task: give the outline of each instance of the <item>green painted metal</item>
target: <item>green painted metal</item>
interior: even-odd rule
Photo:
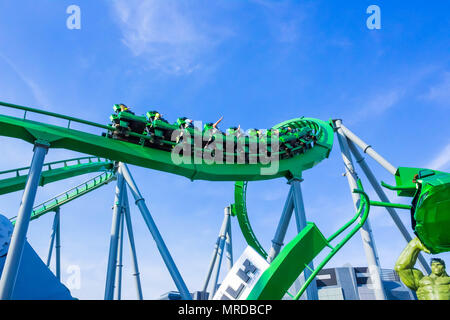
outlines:
[[[285,294],[294,281],[296,280],[305,267],[316,255],[320,253],[328,243],[314,223],[308,222],[306,227],[291,241],[287,244],[274,260],[266,271],[261,275],[248,297],[247,300],[280,300]]]
[[[413,207],[410,205],[399,204],[387,202],[372,201],[371,199],[370,204],[372,206],[388,207],[402,209],[407,209],[409,210]]]
[[[267,253],[259,242],[253,231],[249,221],[248,216],[246,204],[246,196],[247,182],[237,181],[239,182],[235,182],[235,189],[234,193],[235,201],[234,205],[232,207],[232,215],[236,216],[242,233],[248,245],[255,249],[259,254],[265,258],[267,258]]]
[[[437,173],[417,180],[421,187],[415,196],[416,202],[416,207],[414,213],[414,219],[416,223],[415,227],[415,231],[422,243],[434,254],[450,251],[450,174],[441,173]]]
[[[416,185],[413,181],[415,175],[424,170],[429,170],[431,169],[423,168],[403,167],[399,167],[395,175],[396,187],[390,186],[382,182],[382,185],[387,188],[392,190],[396,190],[398,196],[413,197],[415,194],[417,189]],[[435,170],[431,170],[437,173],[446,173],[444,172]]]
[[[333,130],[329,123],[317,119],[301,118],[290,120],[273,128],[278,128],[288,124],[299,127],[311,126],[315,128],[317,132],[315,146],[296,156],[278,162],[279,167],[276,172],[265,175],[261,175],[261,169],[268,169],[272,164],[262,164],[216,163],[210,164],[202,158],[200,163],[176,164],[172,161],[170,152],[144,146],[67,128],[9,116],[0,115],[0,135],[16,138],[32,143],[37,139],[48,141],[52,148],[62,148],[122,162],[184,176],[192,180],[231,181],[243,181],[266,180],[281,177],[288,177],[313,167],[328,156],[332,147],[333,139]],[[0,102],[1,105],[26,111],[39,113],[108,130],[112,132],[114,128],[110,126],[104,126],[87,121],[38,110]],[[144,139],[150,139],[148,137],[131,132],[129,135]]]
[[[396,191],[399,196],[412,197],[412,205],[410,206],[412,218],[412,228],[420,240],[428,249],[433,254],[450,251],[450,219],[450,173],[424,168],[419,168],[399,167],[395,176],[396,186],[392,186],[382,182],[381,184],[388,189]]]
[[[108,160],[95,157],[80,157],[78,158],[52,162],[44,164],[44,167],[40,177],[39,186],[43,186],[50,183],[85,174],[95,172],[112,170],[114,166],[114,163]],[[0,178],[13,175],[12,177],[0,179],[0,195],[22,190],[25,186],[28,176],[29,167],[24,167],[0,172]]]
[[[294,298],[294,300],[298,300],[304,292],[308,286],[322,269],[341,248],[347,243],[364,224],[368,217],[370,209],[370,201],[367,195],[363,191],[361,182],[362,181],[358,180],[358,188],[352,191],[361,194],[360,206],[357,212],[353,218],[345,225],[333,235],[327,239],[328,244],[343,232],[349,227],[359,218],[360,218],[358,222],[342,240],[335,246],[327,245],[332,249],[326,257],[319,264],[305,282],[299,291]]]
[[[109,129],[111,127],[85,120],[72,117],[59,114],[38,109],[9,103],[4,102],[0,102],[0,106],[8,107],[9,108],[16,109],[24,111],[24,114],[23,119],[26,119],[27,112],[40,114],[61,119],[68,120],[68,124],[67,128],[70,128],[70,123],[73,122],[81,123],[87,125],[105,129]]]
[[[40,204],[34,207],[31,216],[31,220],[34,220],[40,217],[49,212],[55,211],[55,209],[88,193],[95,190],[104,185],[115,179],[115,171],[109,171],[101,174],[67,191],[56,196],[51,199]],[[17,216],[10,219],[13,224],[15,223]]]
[[[331,236],[327,240],[314,223],[308,222],[306,227],[292,240],[288,243],[261,276],[247,298],[247,300],[274,300],[281,299],[310,262],[326,247],[330,247],[331,251],[319,264],[305,282],[301,289],[294,298],[296,300],[300,297],[314,278],[330,260],[364,224],[368,216],[370,205],[368,196],[364,192],[360,180],[358,180],[358,188],[352,191],[361,194],[361,199],[359,208],[353,218]],[[330,243],[359,219],[358,223],[345,236],[334,248]]]

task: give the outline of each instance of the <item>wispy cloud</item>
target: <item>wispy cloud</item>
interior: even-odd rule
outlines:
[[[448,106],[450,106],[450,72],[444,72],[443,76],[441,81],[435,85],[430,87],[427,93],[422,96],[424,98],[428,100],[438,102],[436,103],[442,104]]]
[[[364,106],[360,111],[360,116],[377,115],[381,114],[394,107],[404,94],[404,90],[400,89],[394,89],[389,91],[381,93],[370,98]]]
[[[439,154],[430,161],[426,167],[437,170],[444,170],[450,168],[450,143],[448,143],[442,150]]]
[[[113,8],[118,20],[123,36],[122,41],[132,52],[136,56],[145,58],[151,68],[174,74],[188,74],[202,66],[201,57],[210,52],[229,34],[227,30],[221,28],[210,19],[208,15],[201,15],[202,10],[194,10],[192,3],[169,0],[165,1],[149,0],[145,1],[129,0],[118,0],[113,3]]]
[[[428,66],[417,68],[413,74],[406,73],[392,77],[386,80],[378,90],[369,93],[363,92],[363,95],[356,98],[352,104],[357,104],[358,108],[352,109],[352,114],[346,118],[348,122],[353,124],[374,116],[380,116],[394,108],[399,104],[412,97],[418,98],[420,96],[416,94],[419,85],[422,86],[424,81],[425,81],[431,76],[436,74],[437,70],[439,70],[438,66],[432,65],[428,65]]]
[[[302,26],[305,22],[305,20],[311,12],[311,5],[309,4],[298,3],[294,1],[281,1],[279,2],[263,0],[252,0],[251,2],[265,8],[267,21],[272,37],[277,41],[284,43],[296,43],[302,38]]]
[[[33,96],[36,101],[39,105],[46,106],[50,105],[49,101],[40,86],[36,84],[36,82],[31,78],[22,72],[13,61],[1,53],[0,52],[0,57],[6,62],[22,81],[26,84]]]

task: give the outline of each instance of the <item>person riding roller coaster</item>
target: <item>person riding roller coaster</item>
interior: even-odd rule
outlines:
[[[125,112],[127,112],[133,115],[134,115],[134,112],[131,111],[129,107],[124,104],[120,103],[121,104],[114,104],[113,108],[116,113]]]
[[[167,123],[169,122],[165,119],[164,119],[162,114],[157,111],[153,110],[155,111],[151,111],[147,112],[147,120],[151,123],[152,123],[157,120],[160,121]]]
[[[214,141],[214,135],[219,133],[223,135],[226,135],[218,128],[218,124],[222,121],[223,117],[223,115],[221,118],[214,123],[207,123],[204,125],[203,132],[204,137],[208,138],[208,140],[204,146],[206,149],[210,144],[210,143]]]
[[[176,125],[180,128],[179,133],[176,138],[175,141],[177,143],[181,142],[183,138],[184,134],[184,133],[187,128],[194,129],[193,121],[192,120],[187,118],[188,117],[179,117],[174,125]]]
[[[225,151],[227,157],[239,158],[247,162],[251,159],[259,158],[260,144],[267,143],[267,149],[271,154],[272,150],[271,140],[279,136],[279,147],[281,159],[289,158],[302,153],[313,146],[316,139],[314,132],[309,127],[295,128],[288,126],[275,129],[265,130],[252,129],[246,134],[241,131],[240,126],[229,128],[225,134],[217,127],[224,117],[222,117],[214,123],[206,123],[203,129],[202,147],[198,150],[194,148],[196,154],[203,149],[214,154],[216,149],[214,143],[217,137],[223,136],[228,146],[228,142],[233,142],[234,147],[230,150]],[[195,130],[192,120],[181,116],[173,125],[163,118],[162,114],[155,110],[147,112],[145,116],[137,116],[124,104],[115,104],[111,120],[114,130],[110,133],[103,135],[112,138],[166,151],[171,151],[174,146],[173,142],[178,143],[187,137],[184,133],[186,129]],[[180,131],[174,139],[173,134],[175,130]],[[224,146],[219,144],[217,148],[223,150]],[[147,139],[135,135],[147,135]],[[191,144],[194,139],[189,139]]]

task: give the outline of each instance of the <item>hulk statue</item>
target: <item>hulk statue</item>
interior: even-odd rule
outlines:
[[[445,270],[445,263],[442,259],[434,258],[431,261],[431,274],[425,277],[422,272],[414,267],[414,266],[421,250],[429,254],[430,252],[417,237],[412,240],[409,243],[400,255],[395,265],[395,269],[399,275],[402,282],[409,288],[415,291],[419,300],[450,300],[450,278]]]

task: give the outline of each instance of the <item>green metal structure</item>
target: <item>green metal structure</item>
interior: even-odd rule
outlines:
[[[106,184],[116,179],[115,172],[111,171],[101,174],[79,185],[56,196],[34,207],[31,216],[30,220],[34,220],[40,217],[49,212],[53,212],[58,208],[88,193],[93,191]],[[17,216],[10,219],[13,224],[15,223]]]
[[[303,271],[308,272],[305,283],[293,298],[298,299],[307,289],[315,277],[330,260],[366,222],[371,205],[411,210],[413,231],[433,254],[450,250],[450,174],[427,169],[399,167],[395,174],[396,186],[382,185],[398,192],[398,196],[413,197],[411,205],[389,203],[385,201],[370,201],[363,189],[359,179],[353,192],[360,197],[356,213],[350,221],[327,239],[313,222],[308,222],[289,243],[270,260],[269,255],[258,240],[249,221],[246,202],[247,182],[283,178],[294,182],[291,186],[291,203],[302,207],[299,185],[303,171],[310,169],[329,156],[333,145],[334,135],[339,129],[333,121],[327,122],[317,119],[301,117],[282,122],[267,130],[251,129],[247,135],[241,135],[238,128],[230,128],[227,135],[216,128],[216,124],[208,123],[202,128],[196,128],[189,119],[184,117],[171,124],[156,111],[148,111],[145,116],[137,116],[124,105],[115,105],[110,125],[106,125],[0,101],[0,106],[24,112],[22,117],[0,115],[0,135],[20,139],[36,145],[43,145],[47,148],[61,148],[91,155],[89,156],[44,164],[37,181],[39,186],[88,173],[101,172],[97,176],[43,203],[33,207],[29,220],[34,220],[49,212],[59,212],[59,207],[117,179],[116,197],[114,205],[113,222],[105,298],[112,299],[115,277],[113,265],[117,259],[118,235],[127,217],[126,183],[130,188],[168,268],[183,297],[187,299],[189,294],[169,254],[134,182],[125,164],[130,164],[183,176],[191,180],[235,181],[234,203],[231,207],[231,215],[236,216],[242,233],[248,245],[270,262],[270,266],[260,277],[247,299],[252,300],[281,299]],[[33,166],[0,172],[0,195],[26,189],[33,172]],[[68,126],[61,126],[30,120],[29,113],[39,114],[66,121]],[[332,249],[316,268],[309,267],[316,256],[327,248]],[[97,130],[98,134],[73,129],[73,123],[87,126],[90,132]],[[222,235],[231,236],[229,230],[222,233],[217,252],[223,251],[225,240]],[[183,150],[182,162],[174,162],[173,154],[176,150]],[[336,245],[331,244],[337,237],[341,236],[348,231]],[[270,171],[274,161],[277,165],[277,170]],[[11,222],[16,223],[20,218],[14,217]],[[0,282],[0,297],[4,294]],[[272,161],[263,161],[269,157]]]
[[[240,182],[235,182],[235,193],[234,191],[235,202],[232,208],[232,212],[233,216],[236,216],[243,235],[248,245],[255,249],[259,254],[265,258],[267,258],[267,254],[263,247],[258,240],[252,229],[248,216],[247,211],[246,200],[246,196],[247,182],[238,181]]]
[[[44,164],[44,169],[40,176],[39,186],[43,186],[50,183],[62,180],[89,173],[101,171],[109,171],[113,169],[114,165],[111,161],[94,157],[78,157],[80,158],[69,159],[61,161],[57,161]],[[22,168],[14,169],[0,172],[0,195],[21,190],[25,187],[26,182],[28,178],[28,174],[23,174],[31,168],[27,167],[24,167]],[[6,176],[10,176],[13,175],[13,177],[6,178]]]
[[[396,186],[391,186],[383,182],[382,185],[391,190],[397,191],[398,196],[408,197],[412,197],[411,205],[405,205],[397,204],[397,208],[409,209],[411,212],[411,222],[414,232],[430,252],[434,254],[450,251],[450,174],[445,172],[421,168],[417,168],[399,167],[395,176]],[[386,206],[393,205],[380,202],[375,204],[382,206]]]
[[[211,164],[201,158],[196,160],[200,163],[180,164],[174,164],[170,152],[154,148],[148,148],[143,145],[119,140],[71,129],[70,124],[74,122],[105,130],[110,133],[116,131],[115,127],[98,124],[83,120],[30,108],[1,102],[0,105],[25,111],[23,118],[0,115],[0,135],[21,139],[34,144],[36,140],[43,140],[48,142],[51,148],[62,148],[139,166],[167,172],[186,177],[192,180],[227,181],[246,181],[265,180],[283,177],[294,176],[310,168],[329,156],[333,143],[333,130],[329,123],[317,119],[301,118],[290,120],[289,124],[298,128],[308,127],[315,132],[316,141],[313,147],[288,158],[279,160],[279,169],[273,174],[262,175],[260,170],[270,168],[270,164],[252,163],[243,165],[239,163],[215,163]],[[67,120],[69,124],[66,128],[25,119],[26,114],[32,112]],[[149,141],[155,137],[132,132],[128,132],[129,136],[145,141]],[[283,123],[273,128],[281,128]]]

